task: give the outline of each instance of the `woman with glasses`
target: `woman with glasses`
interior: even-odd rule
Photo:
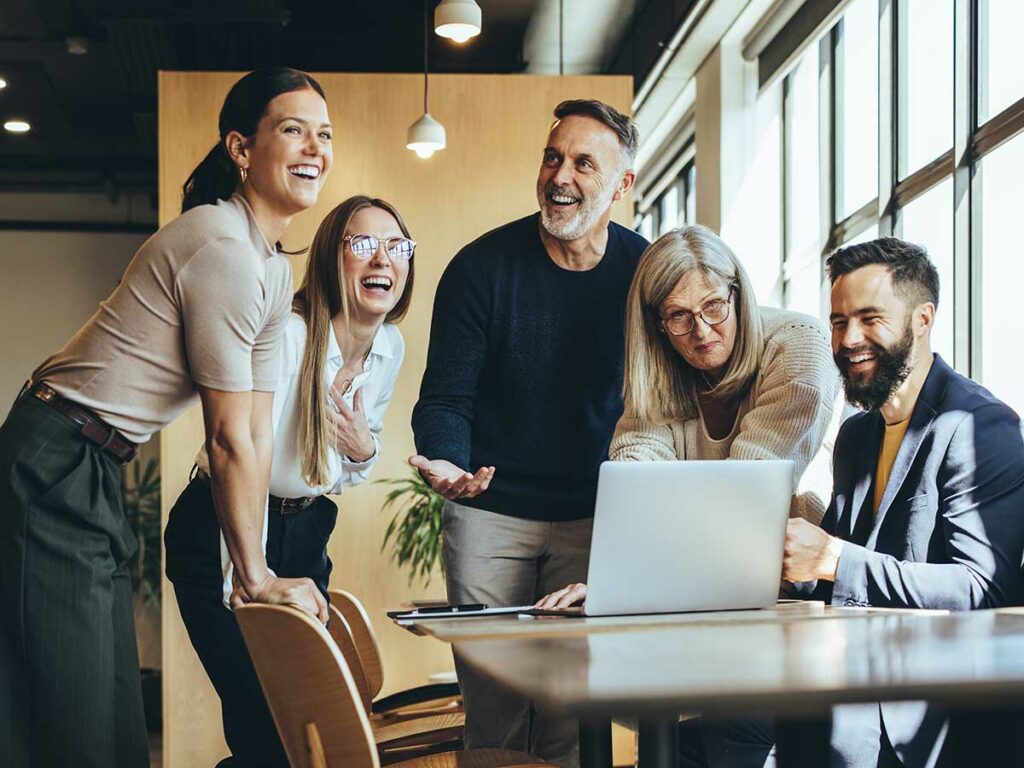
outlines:
[[[382,421],[403,360],[404,342],[396,325],[408,311],[413,285],[415,244],[397,210],[385,201],[357,195],[341,203],[326,216],[314,237],[305,279],[295,296],[284,334],[280,379],[273,405],[274,441],[264,539],[268,567],[280,577],[310,577],[326,599],[331,565],[326,546],[337,519],[337,507],[327,496],[364,481],[380,454]],[[214,511],[205,450],[199,451],[196,473],[171,510],[166,535],[167,571],[192,642],[221,699],[226,740],[233,754],[231,766],[288,766],[287,760],[237,623],[225,604],[245,601],[234,582]]]
[[[672,230],[648,247],[641,258],[627,298],[625,333],[624,410],[610,447],[610,459],[619,461],[749,459],[787,459],[795,462],[793,513],[819,523],[831,493],[830,449],[839,423],[839,379],[831,356],[830,335],[817,319],[791,311],[758,306],[747,272],[732,251],[713,231],[698,225]],[[547,608],[563,608],[584,601],[587,586],[576,583],[545,597],[538,605]]]
[[[625,333],[624,412],[609,448],[612,461],[755,459],[789,459],[795,462],[793,512],[818,524],[831,493],[831,447],[839,425],[839,379],[831,356],[830,335],[820,321],[797,312],[758,306],[747,273],[731,249],[712,231],[702,226],[688,226],[668,232],[645,250],[635,273],[627,299]],[[714,724],[696,717],[679,724],[680,768],[700,766],[761,768],[774,742],[772,722],[758,717]],[[572,584],[543,598],[537,607],[559,610],[585,601],[587,584]]]

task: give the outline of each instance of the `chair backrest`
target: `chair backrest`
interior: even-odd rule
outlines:
[[[383,667],[379,643],[367,613],[360,601],[353,594],[340,590],[331,590],[329,593],[332,605],[338,608],[347,621],[361,661],[371,699],[376,698],[383,686]]]
[[[381,768],[369,721],[348,666],[324,626],[307,614],[292,607],[251,603],[236,609],[235,613],[292,768],[310,768],[321,765],[349,768]],[[323,751],[317,751],[317,734]]]
[[[369,690],[366,678],[350,626],[338,608],[332,604],[329,609],[331,615],[328,627],[328,631],[346,662],[359,694],[360,700],[367,712],[371,712],[372,704],[372,697]]]

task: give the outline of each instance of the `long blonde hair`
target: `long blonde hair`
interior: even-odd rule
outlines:
[[[310,249],[309,261],[305,277],[293,300],[293,310],[305,320],[307,334],[299,381],[300,418],[296,442],[304,480],[311,486],[321,486],[330,482],[328,456],[330,441],[327,414],[327,395],[323,373],[331,330],[331,319],[341,312],[348,323],[348,304],[341,283],[339,265],[343,255],[343,239],[354,213],[366,207],[376,207],[385,210],[395,218],[404,236],[411,239],[407,226],[395,207],[383,200],[362,195],[356,195],[345,200],[329,213],[319,226]],[[385,318],[385,322],[397,323],[406,315],[410,304],[414,279],[414,259],[411,259],[403,293]]]
[[[744,394],[752,383],[760,366],[763,354],[763,336],[759,309],[747,273],[731,249],[709,228],[694,225],[671,230],[653,243],[642,254],[628,294],[625,323],[624,410],[626,416],[656,425],[698,416],[697,373],[673,347],[660,325],[660,306],[682,279],[699,274],[712,284],[734,286],[737,334],[724,376],[712,391],[715,396],[730,399]]]

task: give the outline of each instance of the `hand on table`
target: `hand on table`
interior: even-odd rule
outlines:
[[[337,386],[331,385],[330,398],[334,408],[327,408],[327,415],[332,443],[340,453],[357,463],[365,462],[372,457],[376,449],[363,409],[362,388],[356,391],[353,397],[353,406],[349,407]]]
[[[445,460],[431,460],[421,455],[416,455],[409,458],[409,464],[418,470],[435,492],[450,500],[475,497],[487,489],[495,471],[493,466],[479,468],[476,473],[470,473]]]
[[[791,582],[804,582],[818,580],[834,581],[843,544],[842,540],[829,535],[819,527],[801,518],[793,518],[788,521],[785,540],[782,579]]]
[[[547,595],[539,600],[533,607],[543,610],[561,610],[584,603],[587,595],[587,585],[583,583],[574,583]]]

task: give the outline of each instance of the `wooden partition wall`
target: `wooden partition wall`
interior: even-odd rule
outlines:
[[[328,74],[316,76],[325,89],[334,130],[334,163],[316,207],[296,218],[282,242],[288,251],[308,245],[321,218],[344,198],[360,192],[383,198],[398,206],[417,241],[415,294],[410,312],[400,327],[406,342],[405,362],[383,426],[383,451],[372,480],[405,476],[414,446],[409,421],[424,367],[434,290],[444,267],[460,247],[492,228],[536,210],[535,182],[553,106],[567,98],[599,98],[626,112],[630,107],[633,86],[630,78],[444,75],[430,77],[430,112],[447,128],[448,148],[423,161],[405,148],[407,127],[421,115],[423,79],[420,75]],[[452,669],[449,648],[436,641],[412,636],[390,625],[382,611],[415,597],[443,597],[443,578],[436,576],[428,589],[410,584],[380,547],[389,516],[379,512],[386,488],[372,483],[348,490],[337,500],[341,511],[329,551],[335,565],[330,584],[353,592],[365,602],[381,639],[385,663],[385,693],[426,682],[430,673]],[[164,765],[169,768],[211,765],[227,753],[222,737],[219,703],[188,641],[169,583],[163,581]],[[178,215],[182,181],[216,141],[218,109],[238,74],[162,72],[159,79],[159,154],[160,224]],[[198,407],[161,432],[164,519],[185,483],[203,435]],[[615,220],[628,225],[632,206],[629,198],[616,205]],[[296,284],[305,271],[305,258],[292,259]]]

